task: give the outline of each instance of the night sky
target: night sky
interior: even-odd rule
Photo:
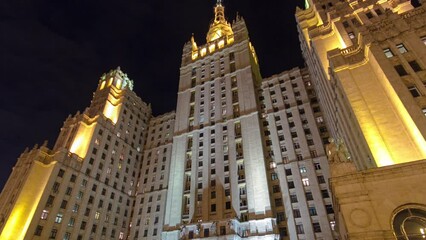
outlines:
[[[214,0],[184,0],[180,1],[148,0],[119,1],[105,0],[35,0],[31,1],[17,0],[0,0],[0,66],[2,87],[0,97],[0,146],[1,160],[0,189],[2,189],[19,155],[27,147],[32,148],[36,143],[42,144],[44,140],[49,140],[49,147],[53,146],[63,122],[68,115],[84,110],[89,104],[99,78],[103,73],[119,66],[135,83],[135,91],[144,101],[151,103],[155,116],[175,109],[182,48],[185,42],[189,42],[192,32],[198,45],[203,45],[213,14]],[[245,19],[253,45],[256,49],[260,64],[262,76],[266,77],[303,64],[300,51],[294,14],[297,5],[303,6],[303,0],[224,0],[226,18],[232,22],[237,12]]]

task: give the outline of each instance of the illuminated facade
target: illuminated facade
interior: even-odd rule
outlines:
[[[266,145],[267,161],[269,165],[268,175],[271,182],[270,186],[276,219],[281,237],[287,236],[291,239],[335,239],[336,235],[334,231],[334,213],[328,181],[330,177],[328,162],[323,143],[327,143],[329,138],[317,97],[313,87],[312,81],[307,69],[299,69],[295,68],[262,80],[262,94],[260,98],[262,113],[262,123]]]
[[[224,7],[219,1],[215,7],[215,17],[206,38],[207,44],[198,47],[193,38],[184,46],[182,59],[173,143],[173,151],[171,163],[163,235],[164,239],[224,237],[231,238],[247,236],[276,240],[277,234],[274,214],[272,210],[259,114],[258,91],[261,81],[256,55],[248,37],[248,33],[244,20],[238,16],[231,26],[224,18]]]
[[[335,140],[327,148],[331,165],[331,185],[337,210],[337,225],[343,239],[412,239],[425,238],[426,218],[425,210],[426,202],[426,192],[420,183],[425,181],[426,137],[426,37],[426,6],[414,8],[407,0],[387,1],[367,0],[363,1],[347,0],[306,0],[305,10],[298,9],[296,14],[302,51],[313,80],[331,135]]]
[[[161,235],[164,219],[165,205],[167,194],[167,190],[170,162],[172,151],[172,142],[174,123],[174,113],[168,113],[150,119],[147,135],[147,138],[143,154],[139,180],[137,184],[137,194],[135,197],[135,206],[133,210],[132,225],[131,231],[129,235],[129,239],[161,239]]]
[[[179,87],[175,129],[163,234],[163,239],[189,239],[196,238],[223,239],[238,239],[246,237],[256,239],[334,239],[334,216],[327,182],[329,177],[328,164],[323,143],[328,141],[328,134],[307,70],[294,69],[263,80],[260,75],[257,57],[248,37],[248,32],[244,20],[238,16],[231,26],[225,19],[223,6],[220,2],[214,7],[215,17],[206,36],[207,43],[199,47],[193,38],[184,46]]]
[[[129,234],[131,223],[130,221],[140,174],[143,147],[145,143],[146,131],[151,114],[150,106],[143,102],[132,90],[133,82],[118,68],[102,76],[90,106],[83,112],[67,118],[52,151],[45,146],[24,152],[19,158],[10,177],[3,190],[0,199],[1,204],[0,213],[2,217],[0,228],[2,240],[18,239],[124,239]]]

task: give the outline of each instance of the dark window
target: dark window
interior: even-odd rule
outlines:
[[[63,176],[65,172],[63,169],[60,169],[58,173],[58,177],[63,177]]]
[[[36,229],[34,235],[38,236],[42,236],[41,235],[43,229],[43,226],[39,225],[36,227]]]
[[[306,192],[305,194],[306,196],[306,198],[309,202],[309,200],[313,200],[313,197],[312,192]]]
[[[418,97],[420,96],[420,92],[418,91],[417,87],[413,86],[414,87],[411,87],[408,89],[412,95],[414,97]]]
[[[50,234],[49,239],[55,239],[57,234],[57,229],[52,229]]]
[[[313,228],[314,232],[321,232],[321,228],[319,223],[313,223]]]
[[[322,197],[324,198],[328,198],[329,196],[328,190],[326,189],[322,189],[324,190],[321,190]]]
[[[394,67],[397,72],[398,72],[399,76],[403,76],[408,75],[408,74],[402,65],[397,65],[395,66]]]
[[[333,214],[334,213],[333,206],[331,205],[325,205],[327,213],[328,214]]]
[[[418,62],[414,60],[409,62],[408,62],[412,69],[416,72],[420,71],[422,70],[418,63],[416,63]]]
[[[314,206],[310,206],[312,207],[309,207],[309,212],[310,216],[316,216],[317,214],[316,208]]]

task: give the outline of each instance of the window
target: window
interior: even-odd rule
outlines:
[[[211,207],[211,212],[216,212],[216,204],[212,204]]]
[[[65,172],[63,169],[60,169],[58,173],[58,177],[63,177],[63,176]]]
[[[300,173],[306,173],[307,171],[305,166],[301,166],[299,167]]]
[[[321,232],[321,228],[319,223],[313,223],[313,228],[314,232],[317,232],[315,233]]]
[[[293,209],[293,212],[294,218],[300,218],[301,217],[300,210],[298,209]]]
[[[389,58],[393,57],[394,55],[392,51],[391,52],[390,48],[387,48],[383,49],[383,51],[386,57]]]
[[[333,214],[334,212],[333,207],[330,203],[329,205],[325,205],[327,214]]]
[[[70,227],[73,227],[75,222],[75,218],[73,218],[71,217],[68,223],[69,228]]]
[[[296,226],[296,230],[297,234],[304,234],[304,232],[303,225],[301,224],[297,224]]]
[[[45,220],[46,218],[47,220],[48,214],[49,212],[47,210],[43,210],[41,215],[41,219]]]
[[[309,186],[310,185],[309,180],[308,178],[302,178],[302,184],[305,186]]]
[[[49,239],[55,239],[57,234],[57,229],[52,229],[50,235],[49,234]]]
[[[353,32],[349,32],[348,34],[350,39],[355,39],[355,34]]]
[[[309,208],[309,212],[310,216],[316,216],[317,214],[316,208],[314,206],[310,206]]]
[[[285,216],[284,212],[278,212],[276,218],[277,223],[279,223],[283,221],[285,221]]]
[[[278,177],[277,173],[271,173],[271,180],[277,180],[278,178]],[[426,116],[426,113],[425,114]]]
[[[405,44],[399,43],[401,44],[397,44],[396,47],[399,51],[400,53],[404,53],[408,52],[405,46],[403,45]]]
[[[422,111],[425,116],[426,116],[426,108],[423,108]]]
[[[290,195],[290,199],[291,203],[297,203],[298,202],[297,197],[296,195]]]
[[[313,197],[312,192],[308,191],[310,192],[306,192],[306,194],[305,192],[306,198],[308,201],[310,200],[313,200]]]
[[[38,236],[42,236],[41,235],[43,229],[43,226],[39,225],[36,227],[36,229],[34,235]]]
[[[420,92],[418,91],[417,87],[413,86],[413,87],[408,88],[409,92],[411,93],[413,97],[418,97],[420,96]]]
[[[324,198],[328,198],[329,196],[328,190],[326,189],[322,189],[324,190],[321,190],[322,197]]]
[[[318,182],[321,183],[319,184],[326,183],[324,176],[321,175],[316,178],[318,178]]]
[[[410,61],[408,62],[412,69],[416,72],[420,71],[422,70],[420,66],[417,62],[418,61],[412,60],[414,61]]]
[[[282,198],[278,198],[276,199],[275,200],[275,205],[276,207],[283,206],[283,203]]]
[[[67,205],[67,200],[63,200],[61,203],[61,204],[60,208],[65,209]]]
[[[408,75],[408,74],[402,65],[398,65],[394,66],[394,68],[397,72],[399,75],[399,76],[403,76]]]
[[[63,214],[58,213],[55,219],[55,223],[61,223],[63,218]]]
[[[366,15],[368,18],[369,19],[373,18],[373,14],[371,12],[367,12]]]
[[[273,190],[273,193],[277,193],[280,192],[280,186],[278,185],[274,185],[272,186]]]
[[[399,211],[395,216],[392,223],[392,229],[397,239],[424,239],[426,234],[425,224],[426,218],[426,210],[421,206],[412,205],[410,208],[405,208]]]
[[[314,163],[315,170],[320,170],[321,168],[321,167],[320,163]]]

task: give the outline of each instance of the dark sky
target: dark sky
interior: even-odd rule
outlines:
[[[47,139],[51,148],[61,127],[68,114],[73,114],[79,110],[83,111],[89,104],[101,74],[118,66],[135,81],[135,91],[143,100],[152,104],[153,112],[157,115],[175,109],[182,48],[193,32],[198,45],[203,45],[212,17],[215,0],[184,0],[180,1],[148,0],[103,1],[91,0],[0,0],[0,70],[1,74],[0,115],[0,149],[2,165],[0,175],[0,190],[6,181],[18,156],[27,147],[32,148],[36,143],[40,144]],[[304,66],[300,52],[294,15],[296,5],[303,6],[303,0],[224,0],[226,16],[229,22],[234,19],[237,12],[244,17],[249,30],[251,40],[256,49],[260,64],[262,75],[266,77],[297,66]]]

